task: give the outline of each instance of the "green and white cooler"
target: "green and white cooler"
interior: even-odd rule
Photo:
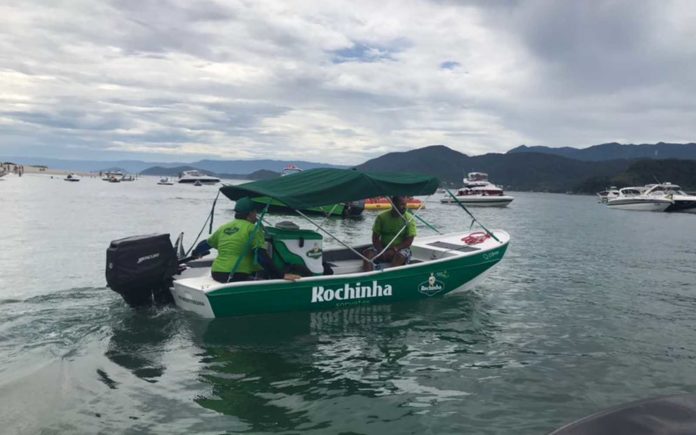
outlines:
[[[324,269],[322,264],[323,246],[323,238],[321,234],[310,230],[289,228],[265,227],[266,239],[269,245],[269,252],[274,265],[281,270],[295,273],[319,275],[323,274]]]

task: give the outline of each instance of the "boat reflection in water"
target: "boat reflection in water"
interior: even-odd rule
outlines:
[[[162,413],[174,419],[167,410],[204,419],[208,426],[252,433],[317,430],[335,433],[363,427],[395,433],[427,432],[427,423],[414,414],[414,410],[437,406],[441,409],[461,406],[472,386],[466,376],[451,377],[453,367],[462,367],[462,355],[470,355],[471,373],[481,373],[481,357],[501,332],[488,308],[476,292],[456,296],[391,304],[365,305],[328,311],[295,312],[212,319],[205,319],[173,308],[155,308],[138,311],[124,309],[113,317],[112,332],[105,354],[109,360],[168,395],[173,402]],[[146,406],[150,396],[138,382],[134,383],[113,367],[102,365],[96,374],[119,398],[125,394]],[[357,427],[355,412],[364,416]]]
[[[196,398],[196,403],[208,409],[240,419],[250,432],[324,429],[330,434],[355,429],[354,415],[345,415],[346,404],[354,411],[361,408],[368,421],[361,423],[398,433],[409,433],[420,424],[418,419],[407,418],[415,408],[452,400],[469,395],[450,383],[452,365],[466,352],[488,347],[498,331],[476,293],[466,295],[389,305],[367,305],[334,310],[212,319],[190,318],[194,340],[200,340],[202,368],[200,380],[210,385],[210,393]],[[435,312],[447,328],[434,327],[431,320]],[[433,371],[426,385],[421,385],[423,370]],[[379,413],[368,408],[383,408]],[[396,402],[411,406],[395,406]]]

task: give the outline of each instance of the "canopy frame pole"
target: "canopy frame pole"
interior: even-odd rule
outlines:
[[[301,216],[319,229],[326,234],[338,242],[338,243],[347,248],[354,253],[364,260],[368,262],[373,262],[352,247],[345,243],[328,231],[308,217],[303,213],[299,210],[294,210]]]
[[[193,243],[186,253],[184,257],[188,257],[196,245],[205,228],[210,220],[209,234],[212,233],[213,218],[216,204],[218,198],[220,194],[220,190],[218,190],[217,194],[214,200],[211,210],[206,219],[201,229]]]
[[[422,210],[424,206],[424,202],[422,202],[420,206],[414,211],[416,212],[411,213],[412,216],[417,219],[424,224],[429,228],[441,235],[444,234],[417,214],[420,210]],[[433,195],[430,195],[426,198],[429,198]],[[391,202],[391,198],[389,198],[390,203]],[[401,215],[400,211],[399,214]],[[397,211],[398,213],[398,208]]]
[[[454,200],[472,219],[472,225],[469,227],[473,226],[473,222],[475,222],[489,235],[495,240],[500,243],[502,243],[495,235],[482,224],[476,218],[464,205],[447,187],[445,190]]]

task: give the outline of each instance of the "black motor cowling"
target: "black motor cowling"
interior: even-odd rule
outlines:
[[[151,305],[153,301],[159,303],[173,302],[169,289],[172,281],[172,277],[178,270],[178,263],[175,250],[171,243],[169,234],[153,234],[130,237],[112,241],[106,255],[106,279],[109,287],[121,295],[128,304],[134,307]]]

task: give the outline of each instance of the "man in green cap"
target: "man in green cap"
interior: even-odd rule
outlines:
[[[264,232],[262,225],[257,225],[257,211],[263,208],[262,204],[256,203],[246,196],[236,201],[235,208],[235,219],[221,226],[207,239],[198,244],[192,253],[193,257],[199,257],[207,254],[211,247],[218,251],[218,255],[212,264],[211,273],[214,280],[220,282],[226,282],[243,281],[253,279],[258,272],[263,270],[269,278],[282,278],[290,280],[300,279],[300,275],[284,274],[274,266],[265,248]],[[236,263],[239,263],[234,273],[230,275]]]

